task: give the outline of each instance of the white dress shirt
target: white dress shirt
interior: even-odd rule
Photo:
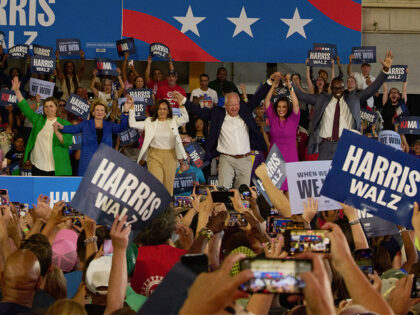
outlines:
[[[31,157],[30,159],[31,163],[41,170],[49,172],[55,170],[55,164],[52,149],[53,136],[54,132],[53,124],[57,119],[51,120],[47,119],[43,128],[39,132],[36,139],[34,147],[31,153]]]
[[[157,121],[156,129],[154,138],[150,144],[150,146],[154,148],[166,150],[173,149],[175,146],[175,137],[173,133],[170,128],[169,124],[166,120],[164,121]]]
[[[332,97],[331,100],[327,106],[322,117],[319,135],[322,138],[328,138],[332,137],[332,133],[335,111],[337,100],[335,97]],[[350,110],[348,106],[343,97],[341,97],[339,102],[340,106],[339,132],[339,137],[341,137],[343,129],[353,129],[353,118]]]
[[[248,127],[245,123],[243,119],[238,115],[234,117],[230,116],[226,111],[226,115],[224,119],[218,141],[217,151],[223,154],[234,155],[240,155],[249,153],[251,151],[250,146],[249,132]]]
[[[357,86],[358,91],[359,90],[363,90],[370,86],[366,83],[366,78],[364,77],[362,73],[356,72],[355,71],[354,76]],[[372,109],[374,105],[374,101],[373,97],[371,97],[366,101],[368,106]],[[371,82],[375,81],[376,79],[374,76],[370,75],[369,76]]]

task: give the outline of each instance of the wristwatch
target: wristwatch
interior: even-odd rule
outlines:
[[[206,227],[203,227],[199,232],[200,237],[202,235],[207,237],[209,241],[210,239],[211,241],[211,237],[212,238],[214,234],[213,231]]]
[[[358,219],[351,221],[349,223],[350,226],[355,225],[360,223],[360,220]]]

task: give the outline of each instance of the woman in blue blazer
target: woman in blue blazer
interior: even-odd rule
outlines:
[[[112,135],[123,131],[128,128],[128,111],[132,103],[128,99],[124,107],[124,113],[121,117],[121,123],[119,124],[107,121],[104,120],[108,111],[108,107],[104,100],[95,100],[91,106],[91,115],[95,118],[88,120],[86,120],[76,125],[72,125],[64,126],[58,123],[58,129],[62,129],[62,133],[68,133],[73,134],[82,133],[81,154],[78,172],[78,176],[83,176],[92,157],[102,142],[112,147]]]

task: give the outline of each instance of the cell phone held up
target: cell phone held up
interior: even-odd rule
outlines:
[[[374,273],[373,262],[373,253],[372,249],[368,248],[366,249],[358,249],[354,250],[353,255],[355,261],[361,271],[367,276],[370,274],[372,275]]]
[[[254,258],[252,259],[246,259],[240,262],[240,266],[241,270],[250,269],[253,273],[253,278],[249,280],[240,286],[240,290],[250,293],[266,293],[271,294],[275,293],[288,295],[293,294],[302,295],[305,285],[304,281],[300,278],[300,273],[307,272],[312,270],[312,261],[301,259],[278,259]]]
[[[228,227],[246,227],[248,223],[243,214],[238,212],[230,211],[229,211],[225,222],[225,226]]]
[[[294,256],[298,254],[306,252],[325,253],[330,253],[330,240],[327,236],[328,230],[288,230],[285,234],[285,249],[289,254],[290,256]]]
[[[76,217],[83,216],[83,214],[79,212],[72,207],[67,203],[65,203],[63,208],[62,211],[62,216],[67,217]]]

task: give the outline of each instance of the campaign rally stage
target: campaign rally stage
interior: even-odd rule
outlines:
[[[321,189],[321,194],[359,209],[364,210],[393,223],[410,228],[413,208],[413,203],[420,200],[419,190],[420,186],[420,164],[417,158],[383,144],[347,130],[344,130],[333,159],[330,170]]]
[[[0,189],[8,189],[8,192],[10,201],[18,201],[22,203],[28,203],[32,208],[32,204],[36,204],[39,193],[49,197],[51,208],[58,201],[62,200],[69,202],[76,192],[83,177],[63,177],[55,176],[51,177],[23,176],[0,176]]]
[[[89,163],[87,170],[77,191],[70,204],[74,208],[95,220],[100,224],[111,226],[116,215],[120,215],[120,217],[127,215],[127,222],[132,225],[133,231],[138,231],[145,226],[161,213],[167,209],[171,201],[171,197],[169,193],[159,181],[144,168],[135,163],[109,146],[101,144]]]
[[[304,210],[303,202],[307,202],[307,198],[314,197],[318,202],[318,209],[321,211],[327,210],[342,209],[341,205],[337,202],[320,194],[321,189],[330,167],[331,161],[312,161],[288,163],[286,165],[289,193],[289,197],[292,214],[302,214]]]

